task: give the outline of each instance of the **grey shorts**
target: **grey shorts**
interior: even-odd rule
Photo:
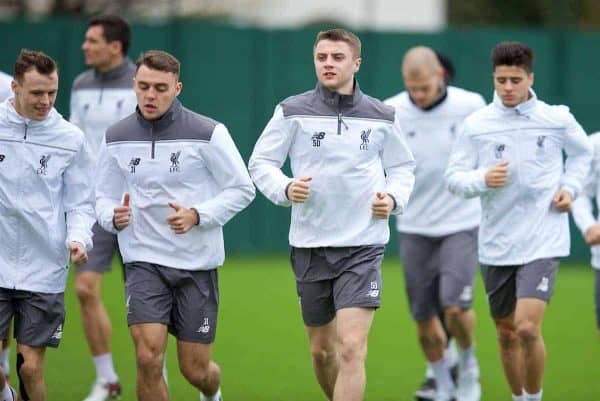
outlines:
[[[125,263],[126,275],[126,297],[127,319],[128,325],[132,325],[144,323],[160,323],[168,326],[170,333],[180,340],[208,344],[214,342],[215,337],[218,311],[218,284],[217,269],[205,271],[194,271],[182,270],[144,262]]]
[[[118,246],[117,235],[104,230],[98,223],[95,223],[92,229],[92,233],[93,247],[88,254],[88,261],[75,269],[76,272],[91,271],[101,273],[105,273],[111,270],[113,258],[116,251],[121,259],[121,255]]]
[[[322,326],[332,321],[338,309],[353,307],[376,308],[380,307],[382,286],[381,273],[381,265],[384,255],[384,246],[357,246],[359,247],[321,248],[291,248],[291,263],[296,278],[297,290],[300,301],[303,319],[306,326]]]
[[[65,314],[64,293],[42,293],[0,288],[0,338],[7,338],[10,321],[14,317],[14,337],[17,343],[34,347],[58,347],[62,336]]]
[[[401,233],[400,238],[400,251],[404,269],[405,286],[412,317],[417,321],[424,321],[442,313],[444,308],[452,306],[457,306],[463,309],[471,308],[474,293],[473,288],[478,262],[477,244],[478,228],[472,229],[440,237],[432,237],[415,234]]]
[[[554,288],[559,262],[559,258],[548,258],[535,260],[524,265],[510,266],[500,266],[482,265],[482,274],[488,299],[491,314],[493,318],[497,319],[509,316],[515,310],[517,299],[524,298],[533,298],[542,300],[549,304]]]
[[[600,329],[600,270],[595,270],[595,300],[596,320],[598,329]]]

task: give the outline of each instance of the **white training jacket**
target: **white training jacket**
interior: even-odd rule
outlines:
[[[84,135],[79,128],[68,122],[53,108],[46,119],[39,121],[25,119],[18,114],[9,99],[0,104],[0,239],[2,250],[0,254],[0,287],[44,293],[59,293],[64,292],[68,271],[69,253],[67,243],[73,240],[84,245],[89,251],[92,247],[91,228],[95,221],[93,206],[92,162]]]
[[[292,207],[289,241],[292,246],[305,248],[383,245],[389,241],[389,228],[387,220],[373,218],[371,206],[378,191],[385,191],[395,199],[396,207],[393,213],[400,214],[404,210],[414,183],[414,160],[401,134],[400,126],[392,108],[375,99],[363,94],[356,83],[353,95],[338,95],[319,85],[316,89],[287,99],[279,104],[256,144],[249,163],[250,174],[260,191],[276,205]],[[293,177],[312,176],[309,198],[305,203],[291,203],[286,196],[286,189],[293,180],[280,170],[289,155]]]
[[[399,232],[437,237],[475,228],[479,225],[481,214],[480,201],[475,198],[466,200],[448,191],[444,175],[452,148],[465,117],[487,105],[480,94],[448,85],[443,98],[427,109],[423,109],[414,104],[405,90],[384,102],[395,108],[397,116],[402,125],[402,133],[416,161],[415,176],[415,186],[404,213],[396,218],[396,227]]]
[[[109,128],[97,171],[96,208],[98,222],[105,230],[118,234],[119,247],[125,263],[136,262],[147,262],[184,270],[211,270],[223,264],[225,257],[222,226],[254,199],[254,187],[241,157],[226,127],[222,124],[184,108],[176,99],[172,106],[161,119],[154,121],[145,120],[138,111]],[[165,219],[175,211],[167,204],[171,201],[175,201],[184,207],[197,209],[200,219],[199,225],[184,234],[174,234]],[[124,192],[129,192],[132,215],[129,226],[120,232],[113,225],[114,208],[120,205]]]
[[[13,93],[11,85],[12,81],[12,76],[0,71],[0,102],[2,102],[9,98],[13,96]]]
[[[599,219],[594,217],[593,212],[594,207],[593,200],[595,199],[596,210],[600,210],[600,131],[589,136],[590,141],[593,147],[593,158],[590,170],[584,184],[583,190],[573,204],[572,211],[573,218],[577,226],[584,236],[587,231],[590,227],[599,223]],[[591,263],[594,268],[600,270],[600,245],[591,246],[591,255],[592,253]]]
[[[469,116],[464,122],[464,129],[453,150],[446,173],[449,190],[466,198],[481,196],[482,216],[479,235],[479,258],[481,263],[489,265],[521,265],[537,259],[569,255],[570,239],[567,213],[558,213],[552,205],[552,200],[557,191],[564,189],[577,197],[588,171],[593,149],[584,131],[566,106],[551,106],[537,99],[535,93],[531,90],[531,99],[513,108],[505,107],[495,93],[493,103]],[[503,187],[498,189],[488,188],[485,183],[485,174],[492,165],[505,161],[509,163],[508,183]],[[568,157],[563,164],[563,150]]]

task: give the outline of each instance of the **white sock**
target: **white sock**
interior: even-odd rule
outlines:
[[[427,367],[426,371],[425,376],[427,379],[431,379],[435,378],[433,371],[433,370],[430,363],[427,363]]]
[[[9,359],[10,353],[10,349],[11,348],[7,347],[0,352],[0,366],[3,370],[5,375],[7,376],[9,375],[10,367]]]
[[[118,381],[118,377],[114,369],[111,353],[101,355],[93,357],[94,363],[96,368],[97,378],[101,378],[106,379],[109,383],[113,383]]]
[[[512,397],[513,401],[526,401],[524,400],[524,396],[523,394],[519,395],[517,395],[513,394]]]
[[[541,401],[542,399],[542,390],[535,394],[531,394],[527,393],[524,389],[523,394],[523,401]]]
[[[462,369],[466,369],[477,366],[477,361],[475,355],[475,347],[473,343],[469,348],[465,349],[460,348],[459,355],[459,363]]]
[[[443,358],[436,362],[429,363],[434,373],[437,389],[445,392],[452,393],[455,387],[450,374],[449,367]]]
[[[444,358],[446,361],[448,367],[452,367],[456,365],[458,362],[458,353],[456,348],[456,344],[454,338],[452,338],[448,343],[448,344],[444,351]]]
[[[16,401],[16,398],[13,397],[13,394],[8,384],[9,383],[6,383],[2,391],[2,401]]]
[[[204,394],[203,395],[205,401],[221,401],[221,389],[219,388],[215,394],[211,396],[208,396]]]

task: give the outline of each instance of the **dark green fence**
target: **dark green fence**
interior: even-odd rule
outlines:
[[[154,48],[173,52],[182,62],[182,79],[184,86],[181,99],[189,108],[222,121],[229,127],[246,161],[249,157],[256,139],[270,117],[277,102],[289,96],[312,88],[315,83],[311,52],[316,29],[286,30],[264,30],[226,26],[203,22],[180,21],[162,25],[134,25],[131,54],[133,58],[142,51]],[[457,72],[456,85],[480,92],[490,101],[492,94],[491,69],[489,59],[490,49],[502,40],[521,40],[532,46],[536,54],[535,71],[535,90],[546,102],[568,104],[588,133],[600,128],[600,115],[596,101],[600,88],[600,33],[568,32],[537,30],[478,29],[474,30],[452,30],[434,34],[414,34],[358,32],[363,44],[363,63],[358,78],[365,92],[380,98],[391,96],[402,89],[399,66],[402,55],[410,46],[428,45],[450,56],[456,65]],[[42,50],[57,59],[61,70],[61,82],[57,107],[64,115],[68,115],[70,85],[75,75],[84,69],[80,48],[85,30],[85,22],[73,19],[55,19],[36,23],[18,21],[0,24],[2,47],[0,54],[0,69],[10,71],[19,50],[24,47]],[[290,210],[273,206],[258,194],[256,201],[226,227],[227,248],[237,252],[278,251],[287,249],[287,232]],[[573,260],[586,261],[588,253],[577,232],[573,231]],[[389,250],[396,252],[395,235]]]

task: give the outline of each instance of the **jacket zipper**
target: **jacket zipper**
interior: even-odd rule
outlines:
[[[337,133],[339,135],[341,135],[341,126],[343,125],[346,130],[348,130],[348,127],[346,123],[344,122],[342,116],[343,118],[341,107],[340,108],[338,112],[338,116]]]
[[[153,131],[153,127],[151,125],[150,129],[151,139],[152,140],[151,145],[151,159],[154,159],[155,157],[155,140]]]
[[[17,224],[16,231],[16,246],[15,253],[16,265],[19,266],[21,257],[21,224]],[[22,149],[24,154],[24,150],[27,137],[28,128],[28,124],[26,122],[22,143]],[[18,200],[20,199],[22,194],[23,176],[20,177],[17,193]],[[23,167],[24,157],[20,157],[20,171],[23,171]],[[16,284],[21,280],[14,276],[13,288],[16,288]]]

